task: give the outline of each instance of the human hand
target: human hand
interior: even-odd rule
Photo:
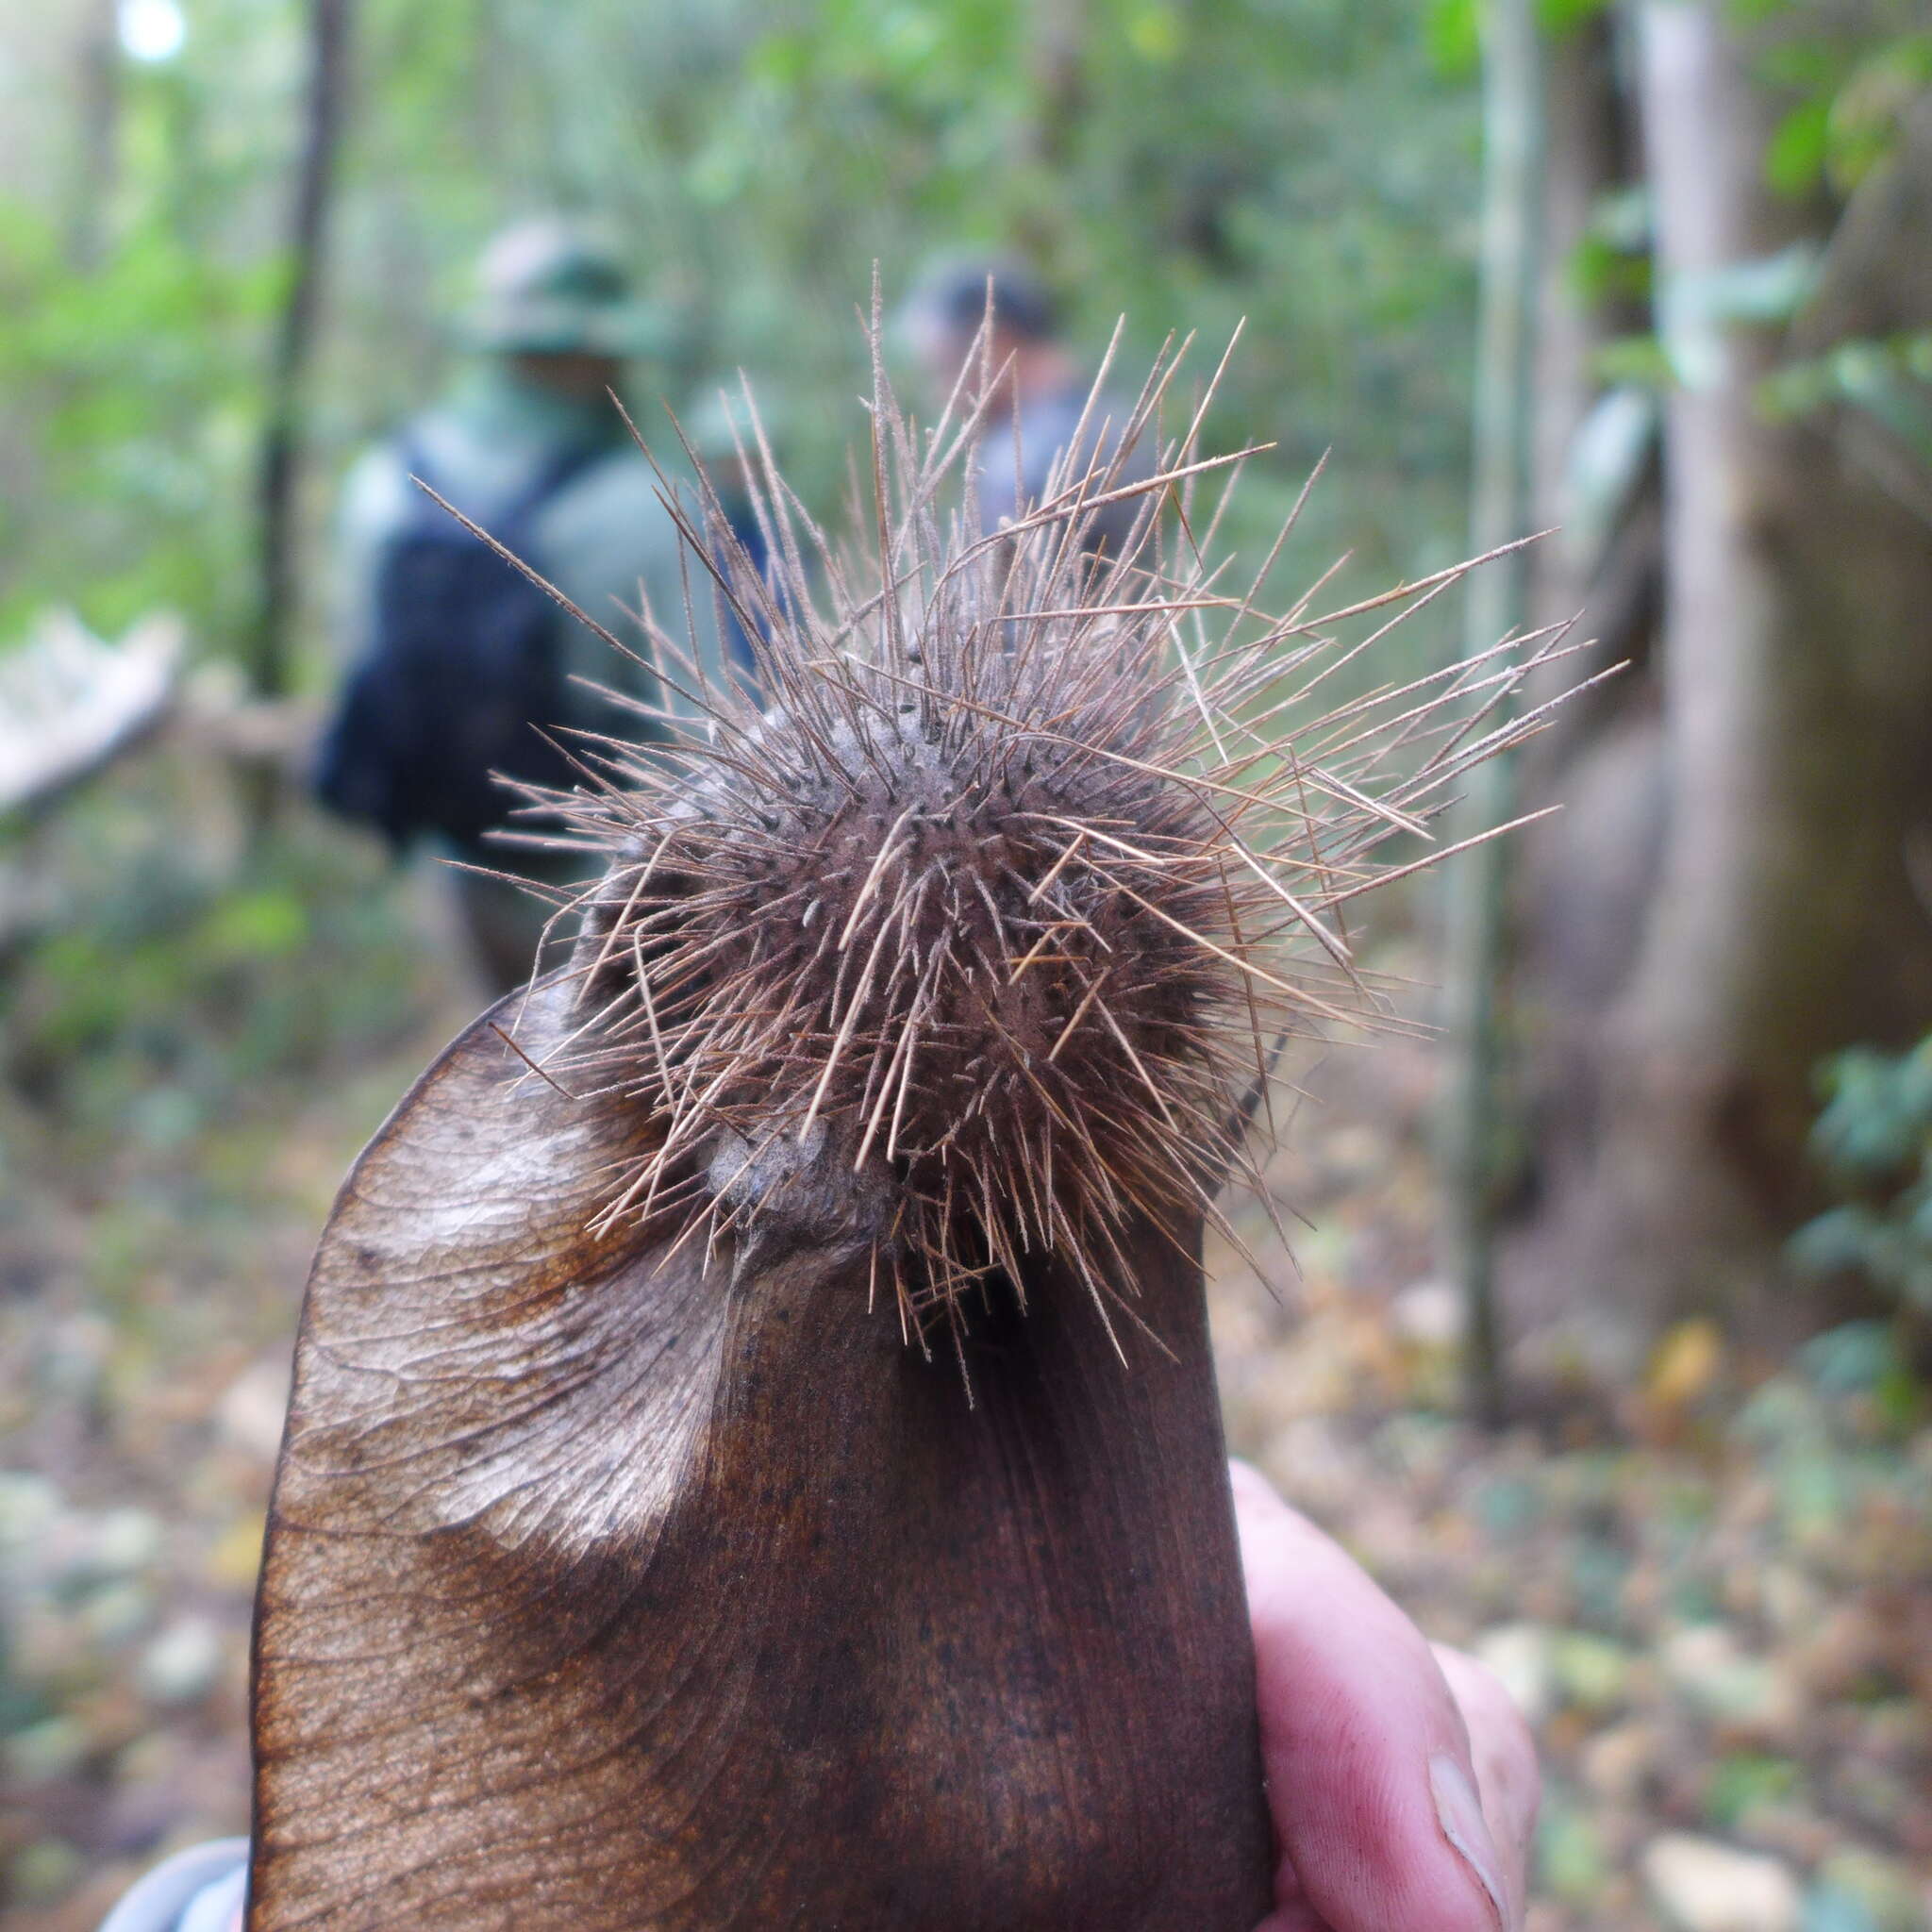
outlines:
[[[1540,1775],[1529,1730],[1493,1674],[1466,1654],[1428,1643],[1403,1612],[1333,1541],[1284,1503],[1257,1469],[1237,1460],[1232,1466],[1236,1515],[1255,1639],[1261,1747],[1278,1854],[1274,1909],[1257,1932],[1520,1932],[1524,1918],[1528,1847],[1540,1799]]]

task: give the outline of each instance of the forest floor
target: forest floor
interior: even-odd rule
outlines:
[[[1932,1926],[1932,1438],[1924,1398],[1878,1324],[1832,1330],[1787,1363],[1768,1361],[1709,1322],[1690,1322],[1663,1340],[1640,1387],[1620,1401],[1539,1402],[1537,1424],[1484,1435],[1458,1419],[1457,1298],[1429,1271],[1435,1181],[1426,1148],[1437,1058],[1429,1046],[1386,1042],[1332,1053],[1268,1174],[1276,1200],[1307,1217],[1288,1283],[1264,1284],[1233,1255],[1209,1256],[1210,1303],[1229,1441],[1348,1546],[1433,1638],[1470,1647],[1500,1674],[1536,1729],[1545,1778],[1531,1932],[1917,1932]],[[1241,1228],[1264,1269],[1274,1272],[1259,1215]]]
[[[1682,1927],[1779,1932],[1905,1932],[1932,1925],[1932,1425],[1881,1329],[1836,1330],[1793,1363],[1763,1364],[1707,1324],[1678,1330],[1617,1416],[1587,1407],[1490,1437],[1457,1420],[1455,1301],[1428,1274],[1431,1179],[1424,1136],[1435,1070],[1426,1045],[1338,1050],[1320,1065],[1269,1176],[1279,1202],[1308,1220],[1291,1269],[1256,1210],[1243,1218],[1270,1284],[1229,1252],[1212,1257],[1212,1307],[1231,1442],[1347,1543],[1433,1636],[1473,1646],[1501,1673],[1536,1724],[1547,1774],[1534,1932]],[[300,1287],[311,1247],[348,1159],[472,1004],[437,956],[422,882],[387,876],[308,830],[215,894],[175,876],[153,919],[38,941],[12,970],[0,1016],[0,1890],[11,1932],[89,1932],[131,1877],[178,1844],[246,1829],[246,1625]],[[115,876],[147,870],[135,832]]]

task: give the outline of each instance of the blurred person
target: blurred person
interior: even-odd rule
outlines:
[[[1431,1644],[1333,1540],[1285,1504],[1257,1470],[1237,1461],[1231,1475],[1255,1648],[1258,1724],[1275,1845],[1274,1907],[1256,1932],[1520,1932],[1526,1919],[1528,1854],[1540,1799],[1540,1775],[1530,1732],[1496,1677],[1468,1655]],[[185,1852],[147,1875],[109,1916],[100,1932],[239,1932],[248,1840],[236,1839]]]
[[[1043,500],[1058,464],[1064,483],[1075,481],[1091,465],[1103,474],[1119,455],[1118,486],[1151,475],[1154,453],[1143,438],[1121,454],[1135,401],[1102,390],[1089,409],[1094,376],[1063,341],[1058,308],[1040,279],[1017,261],[997,258],[948,264],[927,275],[908,304],[908,339],[931,387],[946,396],[968,363],[983,360],[995,384],[984,415],[976,489],[982,527],[989,532]],[[1099,507],[1086,524],[1089,549],[1118,556],[1129,541],[1145,498],[1131,495]],[[976,367],[967,374],[965,394],[975,395],[980,380]],[[977,341],[991,301],[988,341]]]
[[[349,673],[318,764],[317,791],[337,812],[378,828],[397,850],[427,839],[466,868],[453,873],[456,907],[480,977],[496,996],[528,979],[558,891],[577,883],[576,855],[496,841],[519,801],[490,775],[566,788],[575,781],[570,731],[608,731],[635,740],[662,736],[662,725],[585,691],[584,677],[653,706],[666,704],[635,611],[641,598],[675,637],[686,627],[676,527],[658,497],[659,483],[611,400],[630,357],[650,345],[657,325],[614,250],[586,226],[552,216],[509,227],[488,245],[478,267],[479,296],[461,331],[471,358],[447,394],[355,463],[344,485],[340,515],[337,632]],[[620,657],[411,480],[421,479],[639,655]],[[713,620],[709,598],[694,595],[692,617],[701,638]]]

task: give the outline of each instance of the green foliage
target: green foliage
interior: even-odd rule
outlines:
[[[843,483],[842,453],[856,427],[854,309],[878,259],[894,303],[930,256],[962,246],[1024,248],[1066,300],[1073,336],[1095,352],[1125,310],[1128,369],[1176,325],[1199,330],[1207,362],[1244,317],[1248,330],[1208,439],[1278,441],[1237,541],[1250,541],[1326,448],[1336,447],[1335,486],[1317,496],[1307,538],[1312,552],[1355,546],[1369,568],[1407,570],[1444,559],[1461,525],[1475,128],[1470,90],[1439,80],[1407,6],[1229,0],[1190,9],[1104,0],[1080,15],[1075,43],[1059,47],[1048,13],[1002,0],[939,6],[738,7],[676,24],[603,0],[578,10],[575,43],[554,33],[554,15],[519,2],[503,10],[500,29],[583,132],[532,127],[557,186],[653,238],[653,263],[690,319],[685,353],[661,379],[676,394],[741,365],[796,402],[786,458],[814,507],[827,509]]]
[[[1474,78],[1480,71],[1484,0],[1430,0],[1424,17],[1426,44],[1438,71],[1444,78]],[[1608,8],[1609,0],[1535,0],[1535,17],[1543,33],[1557,39],[1574,32]]]
[[[1449,78],[1472,78],[1479,72],[1481,54],[1481,23],[1479,0],[1430,0],[1424,17],[1424,28],[1429,54],[1439,73]]]
[[[1872,418],[1912,458],[1932,470],[1932,332],[1919,332],[1884,341],[1854,339],[1838,343],[1824,356],[1790,361],[1763,386],[1760,400],[1771,416],[1788,418],[1805,415],[1831,405],[1842,405]]]
[[[1866,1320],[1842,1324],[1812,1339],[1800,1353],[1799,1365],[1820,1395],[1828,1399],[1850,1399],[1861,1404],[1879,1428],[1902,1435],[1924,1422],[1925,1390],[1901,1344],[1897,1329],[1888,1322]]]
[[[1589,224],[1567,266],[1572,288],[1585,304],[1647,302],[1652,291],[1651,226],[1648,191],[1641,187],[1624,189],[1601,196],[1591,210]]]
[[[157,607],[180,610],[203,648],[223,650],[251,601],[252,494],[265,336],[283,271],[278,243],[285,165],[299,130],[291,102],[300,75],[297,10],[242,0],[205,0],[180,60],[157,70],[125,63],[116,81],[112,121],[76,138],[72,166],[90,169],[87,202],[45,162],[60,158],[60,142],[41,140],[36,173],[0,179],[0,423],[10,458],[0,469],[0,648],[42,606],[67,603],[107,636]],[[34,99],[20,76],[1,111],[75,111],[48,77]]]
[[[1611,0],[1537,0],[1537,18],[1547,32],[1557,35],[1575,31],[1591,20],[1607,10]]]
[[[1880,0],[1867,7],[1834,11],[1781,0],[1758,0],[1757,11],[1777,29],[1767,37],[1759,73],[1788,104],[1765,151],[1766,179],[1781,193],[1797,199],[1825,189],[1843,195],[1890,153],[1897,142],[1903,115],[1932,83],[1932,34],[1925,27],[1922,10],[1906,0]]]
[[[1369,573],[1418,575],[1449,560],[1462,529],[1476,137],[1469,76],[1444,75],[1407,0],[1100,0],[1066,19],[1014,0],[726,0],[708,8],[592,0],[563,14],[534,0],[462,0],[443,8],[363,0],[308,428],[314,484],[302,502],[308,677],[320,680],[328,478],[443,379],[475,252],[498,225],[553,205],[606,216],[682,329],[667,356],[632,373],[631,398],[646,426],[661,431],[660,395],[685,409],[741,368],[787,401],[784,463],[816,514],[838,517],[847,447],[861,428],[855,309],[879,259],[892,303],[936,251],[962,246],[1023,248],[1065,297],[1074,338],[1094,355],[1125,309],[1129,370],[1174,325],[1201,331],[1200,380],[1241,319],[1249,325],[1209,440],[1274,441],[1230,538],[1251,547],[1331,444],[1332,476],[1311,505],[1296,566],[1309,574],[1348,546]],[[253,604],[254,486],[267,326],[285,272],[280,248],[300,125],[304,11],[291,0],[202,0],[180,55],[157,69],[123,63],[117,114],[90,163],[77,142],[0,205],[0,422],[25,458],[0,476],[0,639],[43,604],[68,602],[108,634],[156,605],[179,608],[204,651],[233,651]],[[43,110],[63,133],[79,95]]]
[[[1842,1200],[1808,1224],[1793,1239],[1792,1257],[1802,1268],[1819,1274],[1857,1272],[1921,1314],[1932,1314],[1932,1038],[1897,1056],[1861,1048],[1839,1055],[1827,1062],[1822,1077],[1827,1102],[1812,1131],[1813,1151]]]
[[[1798,195],[1807,191],[1823,175],[1829,148],[1831,104],[1827,98],[1813,98],[1791,109],[1780,122],[1768,145],[1765,165],[1772,185],[1787,195]]]
[[[129,772],[70,809],[56,830],[58,868],[71,894],[69,916],[11,957],[0,991],[0,1081],[33,1102],[48,1130],[75,1151],[107,1155],[124,1143],[164,1153],[251,1110],[288,1086],[369,1057],[418,1022],[424,962],[402,912],[398,890],[375,854],[300,815],[238,859],[225,840],[187,835],[179,772],[163,758]]]
[[[7,514],[0,537],[0,637],[19,632],[38,607],[56,600],[75,604],[91,625],[110,636],[156,607],[185,610],[218,627],[232,610],[236,581],[245,568],[243,495],[251,408],[251,347],[262,323],[269,283],[259,267],[231,269],[192,253],[163,229],[146,228],[132,236],[97,273],[64,273],[48,225],[22,204],[0,205],[0,391],[32,402],[38,420],[26,461],[0,480]]]
[[[894,299],[934,251],[957,245],[1024,247],[1066,297],[1078,339],[1097,348],[1124,308],[1131,365],[1173,325],[1198,326],[1211,354],[1241,317],[1249,324],[1210,438],[1274,441],[1231,536],[1251,547],[1324,448],[1337,458],[1306,524],[1307,556],[1353,547],[1366,571],[1414,573],[1447,560],[1463,525],[1480,1],[1101,0],[1070,14],[1008,0],[726,0],[707,8],[590,0],[564,17],[532,0],[434,8],[364,0],[311,430],[325,477],[440,380],[474,250],[502,219],[547,204],[602,211],[630,239],[638,264],[685,325],[674,351],[631,384],[647,424],[660,393],[685,407],[741,366],[788,402],[785,460],[815,511],[836,515],[856,412],[853,309],[879,258]],[[283,275],[279,243],[299,120],[303,13],[291,0],[202,0],[181,55],[159,69],[125,65],[85,249],[73,215],[87,166],[77,142],[39,144],[60,166],[0,184],[0,422],[22,457],[0,475],[0,638],[43,603],[67,600],[107,633],[157,604],[183,609],[205,650],[230,649],[251,605],[253,481],[265,325]],[[1762,0],[1764,76],[1787,105],[1765,165],[1781,189],[1842,192],[1889,150],[1906,105],[1932,80],[1932,38],[1909,0],[1878,0],[1847,15]],[[1649,292],[1644,221],[1621,205],[1605,208],[1570,267],[1586,299],[1641,306]],[[312,675],[325,503],[325,489],[304,501]],[[1574,32],[1603,0],[1539,0],[1546,33]],[[1633,339],[1610,374],[1626,380],[1661,375],[1653,347]]]
[[[1605,344],[1593,359],[1592,372],[1605,386],[1627,385],[1640,390],[1660,392],[1670,388],[1674,379],[1670,358],[1660,338],[1652,332],[1620,337]]]

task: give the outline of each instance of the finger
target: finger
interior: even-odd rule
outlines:
[[[1479,1797],[1465,1724],[1435,1657],[1416,1627],[1334,1541],[1287,1507],[1257,1472],[1235,1464],[1235,1502],[1255,1639],[1262,1752],[1278,1843],[1285,1861],[1283,1902],[1298,1897],[1336,1932],[1508,1932],[1519,1921],[1520,1885],[1514,1897]]]
[[[1493,1672],[1467,1653],[1439,1644],[1432,1649],[1466,1726],[1482,1807],[1493,1841],[1501,1849],[1508,1895],[1517,1913],[1522,1914],[1526,1898],[1528,1864],[1541,1797],[1541,1775],[1533,1737],[1517,1706]]]

